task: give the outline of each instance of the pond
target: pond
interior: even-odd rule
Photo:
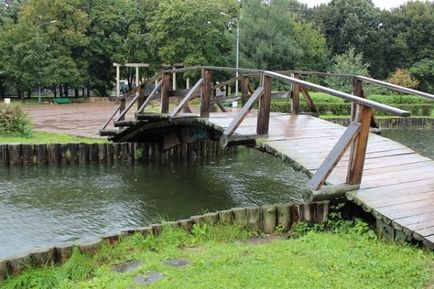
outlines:
[[[401,143],[411,148],[421,155],[434,159],[434,131],[430,130],[383,130],[382,135],[386,137]]]
[[[174,219],[185,218],[198,213],[240,206],[258,205],[278,202],[301,201],[305,183],[309,180],[305,174],[293,170],[291,166],[270,155],[251,149],[240,147],[235,152],[215,162],[174,166],[137,165],[133,166],[104,166],[100,165],[51,167],[22,167],[2,168],[0,179],[0,259],[23,253],[41,247],[51,247],[55,245],[70,242],[77,242],[92,237],[115,233],[125,229],[143,226],[166,219]]]

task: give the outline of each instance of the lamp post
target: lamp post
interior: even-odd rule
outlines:
[[[237,25],[236,38],[236,77],[240,76],[239,75],[239,70],[238,72],[239,67],[239,63],[240,47],[240,24],[241,16],[237,17],[239,18],[234,18],[230,15],[224,12],[220,12],[221,15],[228,17],[231,19],[231,23],[232,21],[236,21]],[[235,85],[235,94],[238,95],[239,88],[239,84],[238,80],[236,80]]]

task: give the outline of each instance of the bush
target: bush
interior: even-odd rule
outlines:
[[[19,135],[29,137],[32,135],[32,124],[30,119],[27,113],[23,111],[22,106],[13,104],[11,105],[2,104],[0,107],[0,134],[13,135]]]
[[[415,88],[418,86],[419,82],[418,80],[414,79],[410,72],[406,69],[403,69],[399,68],[389,77],[388,82],[392,83],[393,84],[398,85],[409,88]]]

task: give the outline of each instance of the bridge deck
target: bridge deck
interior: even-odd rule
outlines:
[[[383,137],[370,133],[362,183],[359,190],[347,194],[347,196],[380,219],[420,241],[432,248],[434,247],[434,161],[418,154],[408,147]],[[266,146],[293,160],[313,174],[319,167],[345,130],[342,126],[313,117],[305,115],[292,115],[280,113],[272,113],[270,119],[269,137],[260,141]],[[349,152],[347,152],[329,177],[328,182],[334,184],[345,183]],[[249,114],[236,131],[236,134],[247,135],[256,133],[256,118],[255,114]],[[222,128],[226,128],[234,117],[234,113],[215,113],[210,116],[209,121]]]

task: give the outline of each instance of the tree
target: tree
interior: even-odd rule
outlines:
[[[27,22],[20,21],[16,24],[11,24],[5,25],[3,29],[0,33],[0,75],[4,80],[5,84],[11,86],[15,86],[19,97],[23,97],[23,91],[33,89],[42,84],[47,77],[45,68],[49,58],[48,47],[46,35],[38,27]]]
[[[364,63],[362,54],[357,54],[353,48],[342,54],[333,56],[333,64],[330,69],[330,72],[335,73],[350,74],[368,76],[369,74],[368,72],[369,64]],[[353,92],[352,91],[352,79],[345,77],[326,77],[326,83],[332,88],[349,93]]]
[[[51,57],[48,70],[51,75],[50,80],[51,87],[59,86],[61,94],[64,91],[66,95],[69,87],[79,87],[87,84],[87,62],[83,55],[87,46],[89,43],[86,34],[89,23],[87,13],[83,10],[84,0],[29,0],[24,5],[21,12],[21,18],[28,23],[31,23],[40,27],[47,35]]]
[[[425,58],[420,61],[414,64],[410,69],[410,71],[420,82],[419,88],[424,91],[428,91],[429,92],[434,93],[434,58]]]
[[[272,0],[267,2],[259,0],[245,0],[241,12],[242,18],[240,23],[241,37],[241,43],[242,65],[255,68],[276,70],[297,69],[315,69],[321,67],[326,57],[325,38],[311,25],[296,21],[297,16],[292,16],[289,9],[294,1],[286,0]]]
[[[194,0],[162,0],[157,9],[149,24],[150,32],[150,40],[163,64],[171,64],[182,63],[186,66],[197,65],[227,65],[229,62],[229,57],[233,50],[232,40],[226,32],[226,26],[228,19],[220,13],[228,12],[222,1]]]
[[[419,82],[418,80],[414,79],[409,70],[405,69],[398,69],[388,78],[388,82],[405,87],[410,88],[415,88],[418,86]]]

